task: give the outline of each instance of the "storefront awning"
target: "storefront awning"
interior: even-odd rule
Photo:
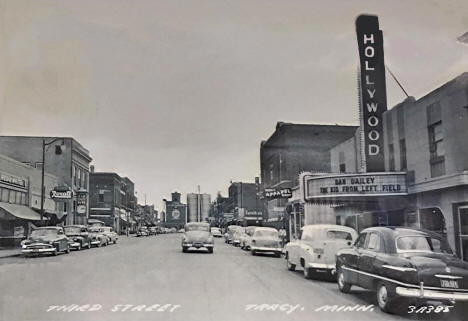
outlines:
[[[39,214],[30,208],[26,206],[22,205],[6,203],[4,202],[0,202],[0,209],[2,209],[15,217],[27,220],[37,220],[37,221],[41,219],[40,214]],[[45,216],[44,219],[48,219]]]

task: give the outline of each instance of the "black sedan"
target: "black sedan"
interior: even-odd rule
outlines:
[[[381,310],[388,312],[407,312],[397,310],[407,306],[411,302],[438,301],[442,303],[464,301],[468,301],[468,263],[455,257],[446,240],[437,234],[422,230],[399,227],[373,227],[363,230],[360,234],[353,248],[340,250],[336,256],[337,277],[339,290],[345,293],[349,292],[352,285],[376,291],[377,301]]]

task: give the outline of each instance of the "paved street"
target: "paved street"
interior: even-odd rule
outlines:
[[[395,316],[382,313],[375,307],[373,311],[349,312],[320,312],[314,311],[324,305],[354,306],[359,303],[367,307],[374,303],[372,293],[355,289],[351,295],[340,294],[335,283],[304,280],[301,272],[290,272],[286,270],[284,259],[265,256],[253,256],[218,239],[214,254],[196,253],[182,254],[180,247],[180,233],[139,238],[133,237],[129,238],[121,237],[118,244],[54,257],[27,258],[15,257],[0,259],[0,321],[31,320],[197,320],[336,320],[407,320],[407,317]],[[438,319],[463,320],[455,312],[438,314]],[[250,305],[270,304],[269,308],[274,310],[273,304],[280,304],[276,311],[260,311]],[[67,312],[62,308],[47,312],[51,307],[63,305],[75,311]],[[419,319],[427,319],[427,315],[421,315]],[[77,311],[78,307],[87,311]]]

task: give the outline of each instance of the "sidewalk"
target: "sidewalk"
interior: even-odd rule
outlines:
[[[21,255],[21,248],[0,248],[0,259],[3,258],[17,256]]]

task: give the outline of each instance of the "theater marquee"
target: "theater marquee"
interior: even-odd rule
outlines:
[[[306,179],[306,199],[316,199],[342,197],[375,196],[407,195],[406,177],[405,173],[367,173],[363,174],[347,174],[323,176],[314,177]]]

